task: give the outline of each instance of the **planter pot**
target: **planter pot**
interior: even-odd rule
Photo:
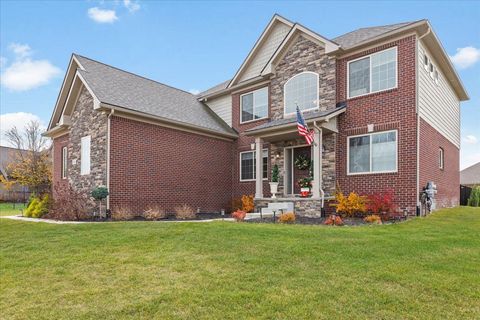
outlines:
[[[310,192],[310,188],[301,188],[300,191],[301,191],[300,193],[301,197],[305,197],[304,198],[309,196]]]
[[[272,195],[271,198],[276,198],[276,194],[278,191],[278,182],[271,182],[269,183],[270,185],[270,191]]]

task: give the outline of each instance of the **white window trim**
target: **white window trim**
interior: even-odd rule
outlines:
[[[439,147],[439,155],[438,153],[439,159],[438,158],[439,162],[439,169],[444,170],[444,161],[445,163],[444,158],[445,152],[443,148],[441,147]]]
[[[243,151],[239,153],[239,176],[240,182],[247,182],[256,181],[256,179],[242,179],[242,168],[241,164],[242,158],[242,154],[247,153],[252,153],[252,151],[255,155],[256,151],[254,150],[250,150],[248,151]],[[269,169],[268,161],[269,157],[267,148],[263,148],[262,150],[263,152],[266,151],[267,153],[267,178],[262,178],[263,182],[264,181],[268,180],[268,167]],[[256,165],[256,163],[254,160],[254,164]]]
[[[316,77],[317,84],[316,86],[317,90],[316,97],[317,97],[316,102],[316,107],[303,110],[299,110],[303,113],[302,114],[307,111],[318,110],[319,108],[319,74],[314,72],[308,71],[304,71],[293,76],[287,80],[283,87],[283,92],[284,116],[288,116],[295,115],[296,113],[296,109],[295,111],[290,113],[286,113],[286,104],[285,106],[286,100],[286,92],[285,88],[288,83],[295,78],[303,74],[314,74]]]
[[[348,61],[347,66],[347,99],[349,99],[366,96],[368,95],[386,91],[396,89],[398,88],[398,75],[399,73],[398,50],[397,46],[396,46],[383,50],[367,55]],[[350,96],[349,87],[349,73],[350,63],[369,57],[369,66],[370,70],[369,75],[369,85],[370,91],[372,87],[372,61],[371,56],[393,49],[395,50],[396,64],[396,71],[395,86],[393,87],[376,91],[372,91],[360,95]]]
[[[61,171],[61,175],[62,179],[66,179],[67,177],[67,172],[68,158],[67,151],[68,151],[66,146],[65,146],[63,147],[62,148],[62,154],[61,152],[62,158]]]
[[[269,92],[268,85],[267,87],[263,87],[255,90],[244,93],[240,95],[240,124],[243,124],[257,121],[265,119],[267,119],[269,114]],[[255,119],[255,94],[253,94],[257,91],[263,90],[266,89],[267,91],[267,115],[264,117]],[[253,100],[253,113],[254,119],[245,121],[242,120],[243,112],[242,114],[243,106],[242,97],[249,94],[252,94]]]
[[[80,151],[80,175],[86,175],[90,174],[91,170],[91,136],[88,135],[81,138]],[[88,166],[87,168],[83,168],[83,160],[84,162],[83,155],[83,140],[88,138],[89,142],[88,161]]]
[[[369,133],[350,136],[347,137],[347,175],[364,175],[375,174],[394,173],[398,173],[398,139],[399,141],[398,134],[398,130],[393,130],[381,131]],[[388,133],[390,132],[396,132],[396,149],[395,166],[395,170],[387,171],[378,171],[372,172],[372,135]],[[350,150],[350,138],[361,137],[363,136],[370,136],[370,142],[369,146],[370,150],[370,159],[369,163],[370,167],[370,172],[365,172],[351,173],[349,163],[350,165],[350,156],[349,158]]]

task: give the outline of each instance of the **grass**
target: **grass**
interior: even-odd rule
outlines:
[[[192,223],[129,222],[71,225],[57,225],[0,220],[0,310],[4,319],[288,319],[480,319],[480,209],[464,207],[439,211],[429,216],[399,224],[379,226],[339,227],[232,223],[228,222]]]
[[[0,203],[0,216],[5,216],[18,215],[22,214],[20,210],[25,210],[26,208],[24,204],[22,203],[15,203],[17,204],[9,203]]]

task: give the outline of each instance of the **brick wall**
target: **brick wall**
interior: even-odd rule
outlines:
[[[428,181],[433,181],[437,186],[437,193],[435,196],[437,208],[450,207],[459,205],[460,180],[459,165],[459,149],[424,120],[420,117],[420,151],[419,182],[421,188],[426,185]],[[439,148],[444,149],[444,169],[439,169]]]
[[[220,209],[229,207],[232,193],[232,181],[231,176],[232,166],[233,142],[181,131],[114,116],[111,120],[110,204],[112,208],[121,206],[130,208],[138,213],[149,205],[160,205],[170,213],[176,205],[186,204],[191,206],[195,209],[199,207],[202,212],[220,211]]]
[[[64,188],[68,186],[68,179],[62,179],[62,147],[68,147],[69,139],[69,134],[64,135],[53,139],[53,162],[52,183],[54,187]],[[67,168],[69,163],[71,163],[71,159],[67,158]]]
[[[338,184],[344,192],[354,191],[365,194],[376,192],[381,192],[387,189],[394,189],[396,202],[402,209],[407,208],[412,215],[415,211],[417,195],[416,178],[417,145],[416,140],[417,127],[416,114],[415,57],[416,36],[410,36],[400,40],[341,59],[337,60],[337,102],[348,100],[346,112],[339,117],[339,131],[337,145],[336,167]],[[392,129],[398,129],[398,172],[394,173],[374,174],[347,176],[347,136],[367,133],[367,124],[374,124],[374,131],[382,131]],[[398,51],[398,87],[393,89],[347,100],[347,75],[347,61],[375,52],[389,48],[397,45]]]

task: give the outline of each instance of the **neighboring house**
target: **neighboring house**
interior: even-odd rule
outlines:
[[[463,186],[469,187],[471,188],[475,186],[480,186],[480,162],[477,163],[460,171],[460,184]]]
[[[53,138],[54,184],[69,184],[87,194],[97,185],[107,185],[110,191],[108,207],[128,207],[139,211],[152,204],[160,204],[167,210],[184,203],[204,211],[216,211],[228,207],[232,198],[254,193],[257,207],[265,206],[270,200],[269,181],[273,164],[280,166],[279,201],[293,201],[298,214],[318,214],[322,206],[330,208],[323,200],[330,200],[337,186],[345,193],[355,191],[364,194],[394,190],[396,202],[402,210],[415,214],[420,192],[429,180],[437,185],[437,207],[458,205],[459,193],[460,105],[468,96],[449,58],[427,20],[360,29],[330,40],[299,24],[275,15],[232,78],[198,95],[194,95],[75,54],[71,59],[46,135]],[[298,199],[298,179],[308,175],[308,169],[301,170],[293,163],[301,156],[313,159],[313,186],[311,199]],[[310,148],[297,133],[295,113],[296,103],[301,108],[308,125],[315,133],[315,144]]]
[[[5,181],[10,181],[12,180],[10,168],[9,169],[10,164],[17,160],[19,153],[24,153],[28,150],[19,150],[15,148],[0,146],[0,174]],[[0,201],[10,201],[17,202],[21,201],[25,202],[28,198],[30,194],[28,188],[20,185],[16,182],[10,190],[7,190],[3,184],[0,184]]]

